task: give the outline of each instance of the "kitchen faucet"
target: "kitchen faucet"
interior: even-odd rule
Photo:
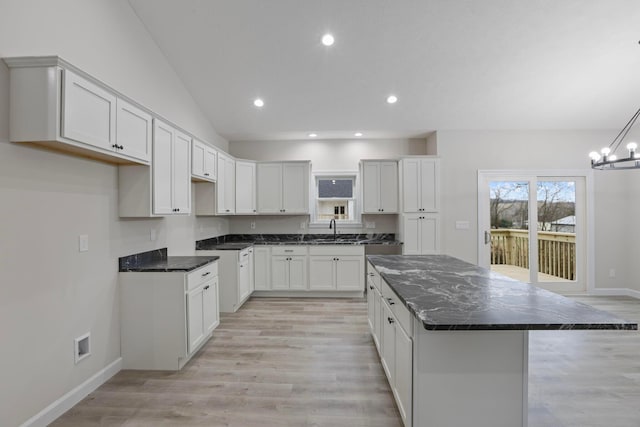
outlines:
[[[334,241],[336,240],[336,236],[337,228],[336,221],[335,219],[331,219],[330,221],[329,228],[332,229],[333,229],[334,235]]]

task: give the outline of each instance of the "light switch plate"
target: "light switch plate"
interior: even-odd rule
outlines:
[[[455,226],[456,229],[461,230],[467,230],[470,228],[470,224],[469,221],[456,221]]]
[[[250,229],[252,229],[252,230],[256,228],[256,223],[255,221],[251,221],[250,224]]]
[[[89,249],[89,236],[85,234],[79,236],[79,251],[82,252],[87,252]]]

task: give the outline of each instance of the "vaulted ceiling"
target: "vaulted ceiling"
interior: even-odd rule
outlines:
[[[390,137],[420,137],[435,129],[619,129],[640,105],[640,0],[199,0],[130,0],[132,7],[220,134],[230,140],[306,139],[313,132],[323,139],[353,137],[354,132],[362,132],[365,138]],[[320,42],[324,33],[334,34],[334,46],[326,47]],[[262,109],[252,105],[255,97],[265,100]],[[396,94],[398,103],[387,104],[387,95]]]

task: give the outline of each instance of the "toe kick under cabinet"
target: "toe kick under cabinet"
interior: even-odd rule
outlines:
[[[119,277],[121,289],[121,349],[124,369],[155,370],[180,370],[211,336],[213,331],[219,324],[218,285],[218,262],[214,261],[190,272],[121,272]]]

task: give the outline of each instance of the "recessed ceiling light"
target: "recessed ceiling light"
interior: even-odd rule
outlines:
[[[253,102],[254,106],[259,107],[259,108],[264,106],[264,101],[262,99],[258,98],[256,98]]]
[[[321,40],[323,45],[328,46],[329,46],[333,45],[335,40],[333,35],[328,33],[324,35],[323,35]]]
[[[386,103],[392,104],[396,103],[398,100],[397,96],[393,95],[389,95],[386,100],[388,102]]]
[[[363,136],[363,133],[359,132],[357,132],[353,135],[356,137],[360,137]]]
[[[318,136],[316,133],[310,133],[307,135],[311,138],[314,138]]]

